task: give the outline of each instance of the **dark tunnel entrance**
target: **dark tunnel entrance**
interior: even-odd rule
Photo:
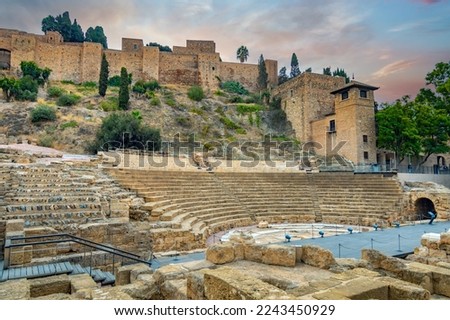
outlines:
[[[430,219],[431,217],[429,213],[430,211],[436,214],[436,212],[434,204],[430,199],[426,198],[420,198],[416,200],[415,204],[416,218],[417,220]]]

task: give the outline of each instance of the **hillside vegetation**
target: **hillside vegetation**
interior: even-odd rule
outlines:
[[[181,139],[186,139],[195,134],[195,139],[207,147],[216,143],[253,141],[258,142],[263,140],[264,135],[270,134],[277,140],[291,140],[292,131],[284,113],[276,103],[268,103],[268,96],[261,97],[257,94],[251,94],[240,88],[238,83],[228,83],[222,89],[215,92],[207,92],[198,87],[176,86],[171,85],[161,86],[155,82],[139,82],[130,86],[130,96],[129,111],[120,111],[118,107],[118,98],[119,88],[114,85],[113,78],[104,98],[98,95],[97,83],[76,84],[69,82],[49,82],[44,87],[40,87],[36,102],[16,101],[8,102],[4,99],[0,100],[0,135],[5,142],[11,143],[26,139],[32,143],[72,153],[85,153],[92,151],[91,147],[103,119],[116,112],[132,113],[141,119],[143,125],[160,130],[162,141],[172,141],[178,133]]]

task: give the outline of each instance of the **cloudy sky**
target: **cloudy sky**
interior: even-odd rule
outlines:
[[[294,51],[299,58],[301,71],[311,66],[314,72],[321,73],[324,67],[343,68],[357,80],[382,87],[375,96],[378,101],[392,101],[406,94],[415,95],[420,87],[425,85],[424,76],[440,61],[450,62],[450,0],[266,0],[93,0],[89,1],[83,0],[0,0],[0,28],[13,28],[41,35],[41,19],[49,15],[57,15],[68,10],[73,21],[75,17],[85,32],[88,27],[99,25],[104,28],[110,48],[120,49],[121,37],[140,38],[146,43],[155,42],[171,46],[184,46],[186,39],[213,40],[224,61],[236,61],[236,50],[241,44],[248,47],[250,55],[248,63],[256,63],[260,53],[267,59],[276,59],[280,68],[286,65],[289,73],[291,56]]]

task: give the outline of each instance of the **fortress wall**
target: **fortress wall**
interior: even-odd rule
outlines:
[[[94,81],[98,82],[99,78],[101,62],[102,54],[102,45],[97,43],[84,42],[82,48],[81,64],[82,70],[81,81]]]
[[[36,58],[34,59],[39,67],[47,67],[52,69],[51,79],[66,80],[71,80],[77,82],[82,82],[82,66],[81,62],[82,54],[82,44],[74,44],[54,45],[43,42],[39,42],[36,46]]]
[[[109,65],[109,77],[120,75],[120,71],[122,64],[122,52],[123,51],[106,49],[106,50],[102,51],[104,52]]]
[[[299,76],[284,83],[273,91],[271,95],[281,97],[281,106],[286,113],[288,119],[291,123],[296,133],[296,137],[302,142],[307,142],[313,139],[310,122],[321,119],[324,115],[334,112],[334,96],[330,92],[345,85],[345,79],[343,78],[311,73],[304,73]]]
[[[5,49],[11,51],[11,38],[7,37],[3,37],[0,33],[0,49]]]
[[[159,76],[159,59],[160,53],[159,48],[155,47],[143,47],[142,73],[142,76],[144,80],[148,80],[153,79],[157,80]]]
[[[35,57],[36,37],[33,35],[19,35],[13,34],[11,38],[11,72],[17,74],[20,70],[20,63],[23,61],[34,61]]]
[[[164,84],[173,84],[175,83],[189,85],[198,84],[199,81],[198,76],[198,57],[195,55],[185,55],[169,53],[160,53],[159,72],[159,81]]]
[[[256,90],[256,80],[258,76],[258,65],[252,64],[235,63],[227,62],[222,62],[220,66],[220,77],[222,81],[237,81],[241,83],[248,90],[252,91]]]
[[[220,56],[217,52],[213,54],[198,54],[198,61],[199,77],[200,85],[213,90],[219,88],[219,80],[216,78],[220,76]]]

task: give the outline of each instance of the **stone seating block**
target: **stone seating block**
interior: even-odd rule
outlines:
[[[294,247],[290,247],[279,245],[268,245],[263,249],[262,254],[262,263],[266,264],[282,266],[289,267],[294,267],[296,263],[296,250]]]
[[[34,279],[29,280],[30,284],[30,294],[31,298],[42,296],[46,296],[52,294],[62,293],[69,294],[71,293],[71,282],[68,275],[59,275],[57,276],[53,276]]]
[[[272,285],[228,267],[223,267],[218,269],[206,271],[204,275],[204,287],[205,297],[210,300],[288,300],[293,298],[284,291]]]
[[[75,294],[81,290],[97,288],[97,285],[93,278],[87,274],[78,274],[76,275],[70,275],[69,277],[70,281],[71,291],[70,289],[71,294]]]

